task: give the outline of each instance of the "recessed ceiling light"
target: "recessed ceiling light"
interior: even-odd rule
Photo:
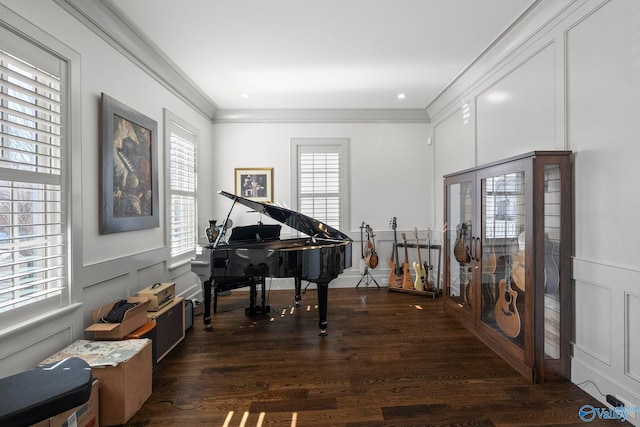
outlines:
[[[250,94],[248,93],[243,93],[242,92],[241,97],[246,99],[250,97]]]
[[[404,99],[406,98],[406,94],[404,93],[399,93],[397,96],[398,99]]]

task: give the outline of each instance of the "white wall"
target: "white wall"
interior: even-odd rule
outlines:
[[[616,395],[626,401],[628,406],[640,406],[640,252],[635,237],[636,212],[640,211],[640,198],[636,197],[635,178],[640,151],[640,101],[638,61],[640,2],[616,0],[608,1],[545,2],[509,36],[499,44],[428,108],[433,124],[437,172],[443,174],[538,149],[569,149],[574,152],[575,248],[572,267],[575,291],[572,381],[604,403],[604,398],[594,385],[603,393]],[[462,119],[462,104],[471,105],[469,122],[465,125]],[[438,216],[442,211],[442,188],[435,188]]]
[[[81,92],[73,97],[72,112],[72,145],[72,186],[67,193],[71,195],[72,224],[71,245],[73,251],[71,283],[71,308],[11,330],[0,328],[0,377],[31,367],[71,342],[84,336],[83,330],[90,322],[90,310],[118,298],[126,298],[142,288],[158,281],[177,281],[178,293],[187,296],[199,290],[195,277],[189,270],[189,264],[172,270],[168,264],[168,253],[166,235],[164,154],[163,109],[166,108],[200,131],[202,145],[210,144],[212,139],[211,120],[200,114],[52,1],[0,0],[1,4],[17,14],[14,24],[24,19],[79,54],[79,64],[74,64],[73,89]],[[99,235],[99,104],[102,91],[154,120],[158,123],[160,219],[160,227],[147,230]],[[8,14],[0,16],[2,20],[10,18]]]
[[[274,200],[292,208],[290,151],[292,138],[348,138],[350,147],[349,183],[350,187],[349,220],[345,232],[353,238],[353,271],[338,278],[336,285],[355,286],[359,278],[357,269],[360,258],[360,227],[363,221],[373,228],[381,266],[371,271],[380,283],[385,284],[389,272],[386,260],[390,257],[393,235],[389,222],[393,216],[398,218],[398,233],[404,232],[413,240],[413,227],[419,227],[421,240],[426,239],[426,227],[433,222],[434,207],[429,193],[433,185],[433,148],[427,144],[427,137],[430,133],[430,125],[425,123],[328,123],[298,124],[276,123],[222,123],[214,125],[212,156],[210,183],[200,181],[199,186],[201,196],[199,208],[200,224],[209,219],[223,219],[229,211],[231,201],[214,193],[220,190],[233,192],[235,167],[274,167]],[[231,217],[235,224],[254,223],[259,219],[240,207],[235,207]]]

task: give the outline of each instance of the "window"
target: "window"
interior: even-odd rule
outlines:
[[[347,174],[348,156],[348,139],[292,139],[292,152],[296,154],[291,164],[295,164],[294,172],[295,204],[299,212],[311,217],[339,230],[344,230],[348,228],[345,202],[348,198]]]
[[[65,223],[62,188],[64,167],[62,130],[65,124],[63,84],[60,61],[33,45],[28,45],[12,33],[9,39],[3,31],[0,47],[0,315],[28,304],[45,301],[55,306],[63,305],[67,294],[66,285],[67,281]],[[10,43],[27,47],[22,57],[8,51]]]
[[[169,151],[168,155],[169,171],[170,206],[170,225],[169,229],[170,237],[170,255],[174,263],[189,259],[193,254],[197,238],[196,195],[196,184],[197,180],[196,163],[197,133],[166,110],[167,133],[169,140]]]

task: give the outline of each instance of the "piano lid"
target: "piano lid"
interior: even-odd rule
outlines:
[[[297,230],[311,237],[339,240],[346,240],[351,241],[351,238],[339,231],[317,220],[295,211],[274,205],[255,201],[223,191],[219,191],[218,193],[246,206],[277,221]]]

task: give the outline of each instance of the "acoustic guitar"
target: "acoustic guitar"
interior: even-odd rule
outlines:
[[[416,247],[418,258],[418,262],[413,262],[413,266],[416,275],[414,283],[414,288],[419,291],[424,291],[426,282],[426,271],[421,258],[421,253],[417,227],[414,227],[414,237],[416,240]]]
[[[545,236],[545,260],[544,264],[545,278],[545,294],[554,294],[558,292],[559,284],[559,270],[558,266],[559,260],[559,255],[554,241]]]
[[[397,218],[393,217],[390,221],[390,225],[394,233],[394,244],[392,253],[389,262],[390,272],[388,280],[389,286],[393,286],[397,288],[401,288],[402,286],[403,270],[400,264],[398,255],[397,228]]]
[[[524,292],[526,289],[526,280],[525,257],[525,233],[521,232],[518,238],[519,251],[514,260],[511,273],[514,281],[517,287]]]
[[[495,272],[497,267],[497,259],[495,251],[495,237],[490,244],[488,256],[483,258],[484,264],[483,268],[483,272],[492,276]],[[486,258],[486,262],[485,259]]]
[[[408,258],[408,254],[406,237],[405,233],[400,233],[403,240],[404,246],[404,256],[403,269],[402,284],[402,288],[407,289],[414,289],[414,282],[410,270]]]
[[[368,240],[367,247],[369,251],[369,257],[368,255],[367,263],[370,268],[375,269],[379,262],[378,256],[376,251],[375,240],[375,236],[371,228],[367,223],[366,228],[367,238]]]
[[[462,223],[457,226],[457,235],[456,240],[454,246],[454,255],[457,261],[461,264],[465,264],[469,263],[471,259],[469,252],[469,248],[466,244],[467,227],[467,223]]]
[[[516,306],[517,292],[511,288],[511,278],[509,277],[508,268],[505,268],[505,278],[501,279],[499,283],[499,297],[495,306],[495,318],[499,327],[505,335],[511,338],[515,338],[520,334],[521,326],[520,316]]]
[[[368,263],[368,254],[369,246],[370,242],[364,243],[364,239],[363,230],[365,229],[365,225],[364,220],[360,227],[360,236],[363,243],[361,247],[362,252],[361,255],[361,259],[359,262],[359,271],[361,275],[365,275],[367,273]]]

